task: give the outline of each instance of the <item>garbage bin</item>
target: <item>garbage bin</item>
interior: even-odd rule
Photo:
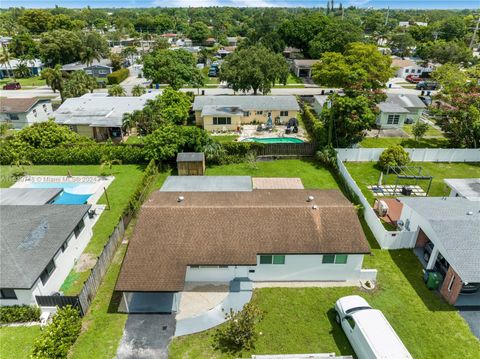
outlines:
[[[401,191],[403,195],[407,196],[411,196],[412,192],[412,188],[405,186],[403,186]]]
[[[434,290],[438,289],[443,280],[443,277],[439,272],[435,271],[425,271],[424,276],[424,280],[428,289],[433,290]]]

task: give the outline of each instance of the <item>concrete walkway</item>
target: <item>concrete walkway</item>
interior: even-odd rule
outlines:
[[[243,306],[250,301],[252,294],[252,283],[249,281],[235,280],[230,283],[230,291],[227,297],[219,304],[210,310],[202,314],[195,316],[178,320],[177,319],[176,328],[174,336],[180,336],[187,335],[207,330],[223,323],[226,321],[225,316],[231,309],[236,312],[242,310]]]

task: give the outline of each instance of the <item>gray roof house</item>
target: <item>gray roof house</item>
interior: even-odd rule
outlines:
[[[91,94],[86,94],[80,97],[68,99],[54,112],[55,122],[62,125],[66,125],[78,133],[97,140],[104,140],[108,138],[120,139],[124,136],[121,130],[123,115],[143,108],[149,97],[144,95],[139,97],[110,97],[103,93],[95,93]]]
[[[55,276],[66,277],[73,266],[73,257],[69,268],[66,264],[66,257],[70,255],[68,249],[72,250],[78,244],[68,244],[72,241],[77,241],[78,237],[85,225],[84,222],[91,205],[65,205],[47,204],[45,205],[14,205],[0,206],[0,305],[31,304],[36,301],[32,298],[36,295],[48,295],[52,292],[58,290],[64,279]]]
[[[286,95],[284,96],[268,96],[250,95],[230,96],[196,96],[194,101],[193,108],[194,111],[199,111],[203,110],[205,106],[214,106],[218,108],[222,106],[235,108],[239,108],[245,110],[263,110],[265,111],[274,109],[277,110],[286,110],[297,111],[299,110],[299,106],[295,96]]]
[[[377,119],[377,126],[384,128],[398,128],[403,126],[407,119],[411,121],[410,123],[415,122],[420,118],[426,106],[417,95],[409,94],[387,94],[387,99],[376,106],[380,109],[380,113]]]
[[[480,201],[480,178],[468,178],[466,179],[444,179],[444,181],[451,189],[450,197],[463,197],[468,199],[472,201]]]
[[[48,204],[52,202],[57,197],[61,194],[63,188],[0,188],[0,205],[39,205]]]
[[[403,203],[401,219],[408,224],[411,231],[417,231],[418,235],[415,246],[422,249],[429,240],[435,246],[427,264],[427,269],[432,269],[435,265],[438,255],[442,256],[448,264],[448,269],[440,292],[449,303],[459,305],[463,297],[460,293],[463,283],[480,283],[480,201],[471,201],[462,197],[432,197],[416,198],[402,197],[398,199]],[[480,306],[480,292],[476,299]]]
[[[67,72],[72,72],[82,70],[86,72],[89,75],[102,78],[113,72],[113,69],[111,65],[111,61],[108,59],[101,59],[100,61],[95,59],[91,64],[82,63],[80,61],[68,64],[62,65],[62,71]]]

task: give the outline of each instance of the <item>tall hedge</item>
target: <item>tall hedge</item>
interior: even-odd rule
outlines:
[[[302,111],[301,115],[303,123],[308,134],[312,141],[316,142],[320,146],[325,146],[327,139],[326,131],[325,130],[324,123],[313,114],[312,111],[308,105],[302,104]]]
[[[36,306],[20,305],[14,305],[12,306],[4,306],[0,307],[0,323],[13,323],[26,322],[39,321],[41,313],[40,308]]]
[[[107,78],[108,82],[110,85],[119,84],[126,79],[129,75],[129,70],[124,68],[113,72],[111,74],[107,75]]]

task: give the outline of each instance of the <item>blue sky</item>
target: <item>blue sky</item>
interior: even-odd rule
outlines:
[[[306,7],[325,6],[327,0],[125,0],[121,1],[105,0],[16,0],[0,0],[0,7],[22,6],[28,8],[45,8],[52,7],[58,4],[59,6],[77,8],[89,5],[92,7],[143,7],[162,6],[166,7],[211,6],[237,6],[239,7],[252,6],[260,7],[265,6],[302,6]],[[385,8],[389,6],[393,8],[447,9],[480,8],[480,0],[381,0],[335,0],[336,5],[342,2],[344,6],[354,5],[361,7],[366,7]]]

